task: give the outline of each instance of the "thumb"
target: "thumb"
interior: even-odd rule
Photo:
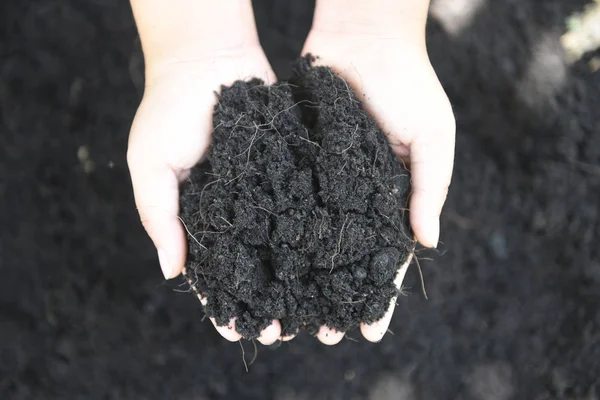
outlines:
[[[415,138],[410,149],[410,160],[412,179],[412,193],[410,203],[410,220],[413,231],[418,241],[425,247],[437,247],[440,231],[440,215],[447,196],[452,174],[454,154],[454,127],[450,135],[439,131],[434,135],[420,135]]]
[[[167,165],[146,165],[130,153],[128,157],[136,205],[143,225],[157,249],[159,262],[163,273],[166,279],[173,278],[180,274],[184,267],[186,257],[187,245],[183,227],[178,217],[179,207],[179,184],[176,173]]]

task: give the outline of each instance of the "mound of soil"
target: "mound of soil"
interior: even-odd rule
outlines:
[[[374,322],[382,317],[397,289],[393,282],[399,266],[406,260],[414,245],[408,224],[407,199],[410,188],[410,173],[393,154],[385,136],[367,114],[345,81],[325,67],[313,67],[311,57],[299,60],[291,81],[267,87],[259,78],[223,87],[214,112],[214,135],[207,162],[194,168],[181,196],[182,218],[189,232],[188,279],[207,296],[206,313],[222,325],[237,316],[237,332],[248,338],[256,337],[274,319],[281,320],[284,335],[304,328],[313,333],[323,324],[342,331],[350,330],[360,322]]]

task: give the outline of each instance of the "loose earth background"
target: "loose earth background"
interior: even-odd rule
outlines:
[[[410,268],[406,281],[411,295],[399,299],[390,334],[378,345],[368,343],[355,332],[338,346],[327,348],[306,335],[276,348],[259,347],[257,359],[246,373],[239,344],[224,341],[202,315],[196,298],[163,281],[151,243],[143,231],[134,207],[125,157],[128,129],[143,89],[143,63],[128,1],[77,1],[6,1],[0,4],[0,396],[5,399],[307,399],[597,399],[600,394],[600,274],[598,193],[600,188],[600,77],[597,51],[568,66],[560,40],[568,16],[584,7],[586,0],[434,1],[428,30],[431,59],[454,105],[458,124],[455,174],[443,220],[441,254],[422,252],[423,267],[429,300],[423,298],[416,269]],[[311,1],[255,1],[261,40],[278,75],[287,76],[311,23]],[[245,343],[247,360],[253,356],[253,345]],[[475,6],[456,9],[451,3]]]

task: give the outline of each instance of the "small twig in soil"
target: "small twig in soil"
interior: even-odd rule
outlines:
[[[226,233],[229,229],[229,228],[223,231],[199,231],[194,234],[195,235],[202,234],[203,236],[203,237],[207,234],[222,234]]]
[[[256,138],[256,136],[259,130],[260,130],[259,126],[254,123],[256,130],[251,139],[251,141],[249,147],[243,152],[238,155],[239,156],[240,156],[247,152],[247,158],[245,167],[243,171],[235,177],[225,183],[227,185],[242,177],[247,173],[250,160],[251,152],[251,148],[254,143],[259,140],[264,136],[265,136],[267,132],[263,133],[260,137]]]
[[[380,236],[386,241],[387,244],[393,243],[392,242],[389,238],[385,236],[381,233],[380,232]]]
[[[334,267],[334,259],[340,254],[341,248],[341,244],[343,236],[345,226],[349,216],[349,214],[346,214],[346,217],[342,226],[340,230],[340,234],[337,245],[337,249],[331,259],[332,266],[330,272],[330,273],[333,271]]]
[[[247,160],[249,160],[250,156],[250,151],[253,144],[258,134],[259,129],[258,125],[255,124],[257,123],[254,123],[255,131],[250,139],[250,143],[248,147],[241,153],[236,156],[237,157],[238,157],[248,152],[248,155]]]
[[[190,232],[182,218],[178,216],[179,220],[181,221],[184,228],[188,234],[199,246],[205,250],[207,250],[207,248],[199,242],[191,232]]]
[[[319,227],[319,239],[322,239],[323,235],[322,237],[322,232],[323,226],[325,222],[325,217],[324,215],[321,221],[321,223]]]
[[[239,269],[240,268],[236,268],[235,270],[235,274],[236,280],[235,287],[236,291],[239,287],[240,282],[241,284],[241,278],[238,273]],[[236,260],[235,263],[237,267],[239,260],[239,254],[240,256],[239,252],[236,257]]]
[[[192,292],[192,289],[191,288],[185,289],[187,290],[173,288],[172,290],[177,293],[188,293]]]
[[[352,301],[340,302],[342,304],[355,304],[364,303],[365,301],[365,299],[361,299],[363,300]]]
[[[233,227],[233,224],[223,217],[218,217],[227,223],[230,227]]]
[[[298,138],[309,143],[314,145],[320,148],[322,147],[317,143],[301,136],[298,136]]]
[[[399,295],[406,296],[408,295],[407,289],[408,290],[411,288],[408,286],[404,286],[402,284],[398,291]]]
[[[223,125],[223,122],[220,122],[220,123],[216,125],[213,129],[213,132],[217,129]]]
[[[272,212],[265,208],[258,206],[249,206],[252,208],[259,209],[264,211],[271,215],[273,215],[273,212]]]
[[[244,88],[247,103],[259,114],[266,118],[266,115],[262,112],[260,110],[256,102],[251,101],[248,93],[249,89],[248,88]],[[268,108],[267,111],[269,111]]]
[[[339,96],[341,97],[338,97],[334,100],[333,105],[334,108],[337,108],[337,102],[343,98],[344,97]]]
[[[374,174],[376,163],[378,156],[379,149],[377,149],[376,152],[372,166],[372,175]]]
[[[205,185],[201,191],[199,198],[198,206],[199,211],[195,213],[194,212],[194,216],[199,213],[202,207],[202,200],[204,192],[208,186],[212,185],[219,182],[223,180],[223,178],[220,178],[216,180],[208,183]]]
[[[274,127],[274,123],[276,118],[280,115],[286,112],[288,112],[293,108],[301,104],[306,103],[313,103],[312,101],[308,100],[301,100],[289,107],[283,110],[282,110],[275,114],[269,123],[262,124],[259,126],[269,126]]]
[[[336,95],[336,97],[338,96],[338,92],[336,87],[335,84],[335,76],[334,76],[332,71],[330,70],[328,70],[329,75],[330,73],[332,85],[335,91]]]
[[[255,361],[257,358],[258,352],[258,348],[255,340],[253,338],[252,342],[254,347],[254,355],[252,359],[249,364],[250,365],[252,365]]]
[[[344,168],[345,168],[348,163],[348,160],[345,161],[345,162],[338,173],[335,175],[338,175],[339,176],[342,172]]]
[[[346,87],[346,90],[349,98],[351,102],[357,101],[351,97],[353,92],[350,88],[346,80],[342,77],[338,75],[338,78],[341,79]]]
[[[245,351],[241,341],[241,338],[238,342],[240,346],[242,354],[242,360],[245,367],[246,372],[249,372],[248,365],[245,359]]]
[[[238,125],[238,124],[245,115],[246,117],[246,113],[244,112],[242,112],[239,117],[234,124],[233,128],[234,127]]]
[[[243,171],[235,177],[225,183],[225,185],[228,185],[240,178],[244,175],[246,171]]]
[[[188,269],[184,268],[182,272],[183,275],[191,289],[196,295],[200,302],[202,303],[202,296],[201,292],[196,285],[198,281],[196,273],[196,280],[194,283],[188,273]]]
[[[398,157],[398,159],[402,164],[404,168],[405,169],[410,172],[410,170],[406,164],[405,160],[401,157]]]
[[[190,278],[189,280],[187,276],[185,276],[185,268],[184,271],[184,275],[186,279],[186,282],[182,282],[182,283],[178,285],[179,287],[184,286],[185,283],[187,283],[189,287],[185,290],[174,288],[173,287],[173,291],[180,293],[188,293],[193,292],[196,285],[198,281],[198,278],[196,274],[196,279],[194,283],[192,283]]]
[[[354,138],[358,130],[359,125],[357,124],[354,131],[351,136],[351,142],[349,146],[345,149],[338,153],[335,153],[339,155],[346,153],[344,152],[346,152],[353,146],[354,142]]]
[[[382,216],[388,220],[397,231],[401,233],[407,238],[409,242],[412,242],[413,240],[391,220],[391,218],[386,215],[382,214],[384,213],[378,213]]]
[[[415,254],[415,259],[418,270],[420,277],[421,281],[421,285],[422,291],[426,300],[428,300],[427,292],[426,291],[425,287],[424,278],[421,267],[419,261],[418,257]]]
[[[281,83],[270,85],[261,85],[249,88],[248,91],[257,89],[258,88],[267,88],[267,90],[271,93],[271,89],[276,89],[282,87],[287,87],[296,88],[299,86],[288,82],[283,82]]]

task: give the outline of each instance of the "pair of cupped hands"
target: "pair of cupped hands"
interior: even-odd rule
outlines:
[[[214,37],[210,50],[192,57],[176,56],[162,62],[146,61],[146,84],[144,96],[133,123],[129,140],[128,159],[136,203],[143,225],[157,248],[160,265],[166,279],[174,278],[183,271],[187,252],[186,234],[179,217],[179,186],[206,151],[211,139],[213,108],[217,100],[215,92],[239,79],[261,78],[268,84],[276,83],[276,78],[255,35],[253,39],[234,40],[220,48]],[[423,247],[436,248],[439,238],[439,218],[451,179],[454,154],[455,123],[452,109],[429,61],[424,40],[408,40],[404,36],[369,31],[333,29],[313,24],[302,53],[318,57],[315,65],[328,65],[350,84],[364,103],[366,109],[386,134],[395,153],[409,166],[412,176],[412,192],[410,202],[410,221],[417,240]],[[395,305],[394,297],[386,314],[380,321],[369,325],[362,323],[360,330],[366,339],[373,342],[381,341],[388,328]],[[281,324],[276,320],[260,334],[259,342],[266,345],[293,337],[281,337]],[[345,334],[323,326],[316,336],[325,344],[337,344]],[[235,329],[235,319],[227,326],[219,326],[212,320],[217,332],[232,342],[242,339]],[[399,270],[395,283],[400,288],[409,260]]]

